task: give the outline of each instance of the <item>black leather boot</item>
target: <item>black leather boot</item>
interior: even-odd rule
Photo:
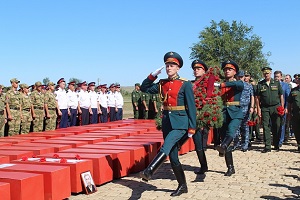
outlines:
[[[227,149],[230,145],[230,144],[233,140],[233,137],[229,136],[226,136],[222,143],[220,144],[222,145],[216,146],[216,150],[219,151],[220,154],[225,154]]]
[[[177,143],[177,147],[179,152],[180,151],[182,146],[183,145],[189,140],[188,133],[186,133]]]
[[[229,151],[225,153],[225,159],[226,165],[228,169],[226,173],[223,175],[228,176],[232,176],[230,175],[235,174],[235,170],[233,164],[233,160],[232,151]]]
[[[196,150],[197,155],[200,163],[200,168],[194,171],[195,174],[205,174],[206,171],[207,173],[208,169],[207,162],[205,152],[204,150]]]
[[[179,196],[183,193],[187,193],[188,191],[188,190],[187,186],[184,172],[181,164],[177,166],[172,166],[172,167],[174,174],[176,177],[178,184],[179,184],[177,189],[172,193],[171,194],[170,196]]]
[[[163,163],[166,160],[167,156],[165,153],[161,152],[159,152],[156,156],[144,171],[140,172],[140,176],[144,182],[145,180],[146,182],[151,179],[152,176]]]

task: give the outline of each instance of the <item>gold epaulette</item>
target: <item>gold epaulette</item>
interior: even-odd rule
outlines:
[[[188,79],[180,77],[179,79],[185,81],[190,81]]]

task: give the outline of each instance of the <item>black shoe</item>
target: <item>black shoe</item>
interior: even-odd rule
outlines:
[[[262,150],[261,153],[264,153],[271,152],[271,149],[266,149],[266,148]]]
[[[188,193],[188,189],[186,184],[184,185],[179,185],[177,189],[172,193],[171,194],[170,196],[179,196],[184,193]]]
[[[276,147],[274,148],[275,152],[279,152],[280,148],[278,147]],[[279,146],[280,146],[280,145],[279,144]]]
[[[225,159],[226,165],[228,169],[226,173],[225,172],[224,176],[232,176],[230,175],[235,174],[235,171],[233,163],[233,159],[232,152],[230,151],[228,152],[226,152],[225,157]]]
[[[204,150],[196,150],[196,151],[199,161],[201,167],[193,172],[196,174],[205,174],[206,171],[207,173],[208,169],[207,162],[205,152]]]
[[[226,155],[223,153],[219,152],[219,157],[224,157]]]
[[[242,148],[241,151],[243,152],[247,152],[249,150],[247,149]]]
[[[230,175],[235,174],[235,170],[233,165],[231,166],[229,166],[227,172],[223,175],[226,176],[232,176]]]

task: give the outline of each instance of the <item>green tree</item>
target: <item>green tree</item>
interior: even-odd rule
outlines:
[[[269,65],[267,59],[271,54],[270,52],[264,53],[262,52],[263,44],[260,37],[252,33],[253,31],[253,26],[249,27],[239,22],[234,21],[230,24],[224,20],[222,20],[218,23],[213,20],[211,22],[211,26],[205,27],[198,37],[200,41],[192,46],[191,49],[192,51],[190,55],[191,59],[200,59],[207,63],[210,67],[215,65],[220,66],[220,63],[228,59],[232,59],[239,65],[240,69],[247,70],[252,74],[253,78],[257,79],[261,78],[261,68]]]
[[[44,85],[47,85],[50,81],[51,80],[47,77],[46,77],[42,80]]]
[[[70,82],[74,81],[76,84],[81,83],[83,81],[81,79],[75,78],[70,78],[69,81]]]

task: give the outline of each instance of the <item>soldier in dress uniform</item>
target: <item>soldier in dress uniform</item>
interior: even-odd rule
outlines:
[[[73,81],[72,81],[68,83],[68,88],[69,88],[67,93],[68,99],[68,106],[70,111],[69,126],[75,126],[77,121],[77,117],[78,103],[78,95],[75,91],[75,87],[76,83]]]
[[[100,122],[102,123],[106,123],[108,120],[108,97],[106,92],[107,88],[107,84],[103,84],[99,86],[100,88],[99,96],[100,110]]]
[[[115,84],[111,84],[109,87],[110,90],[108,94],[108,103],[109,111],[110,121],[116,121],[116,113],[117,111],[116,104],[115,91],[116,87],[115,89]]]
[[[20,130],[21,118],[21,95],[19,91],[17,91],[18,85],[20,81],[18,79],[14,78],[10,80],[12,86],[10,90],[8,91],[7,92],[5,96],[6,103],[6,107],[8,124],[9,129],[8,130],[8,134],[9,136],[18,135]]]
[[[19,86],[21,89],[21,96],[22,94],[21,103],[22,110],[21,125],[21,129],[20,133],[22,134],[26,134],[30,132],[30,128],[32,120],[32,116],[31,112],[32,106],[30,96],[28,95],[29,91],[29,86],[26,84],[20,84]]]
[[[272,68],[268,67],[264,67],[262,70],[264,76],[264,80],[260,81],[257,86],[257,90],[255,95],[257,108],[258,110],[258,115],[262,120],[263,131],[265,144],[265,148],[263,149],[262,153],[266,153],[271,151],[271,131],[273,135],[273,143],[275,151],[279,151],[280,127],[280,122],[281,120],[277,109],[280,105],[283,109],[284,107],[283,91],[279,81],[277,81],[271,78]],[[270,129],[271,126],[271,130]]]
[[[58,84],[59,86],[58,90],[54,93],[56,97],[58,107],[57,108],[58,114],[60,117],[60,121],[59,128],[67,128],[68,124],[68,116],[70,115],[70,111],[68,107],[68,98],[67,93],[65,89],[65,85],[66,85],[64,78],[60,78],[57,82],[57,86]]]
[[[7,116],[5,107],[6,107],[5,99],[3,93],[3,87],[5,86],[1,85],[0,86],[0,137],[3,137],[4,135],[4,126],[7,121]]]
[[[45,125],[45,131],[54,130],[56,129],[56,124],[57,116],[56,111],[58,107],[58,102],[57,104],[55,93],[54,95],[55,87],[55,83],[51,82],[49,82],[47,86],[48,86],[49,90],[45,93],[45,104],[44,102],[46,116]]]
[[[42,94],[42,83],[39,81],[35,83],[35,90],[32,92],[30,96],[32,105],[32,109],[33,127],[33,131],[35,132],[39,132],[43,131],[43,126],[45,114],[44,109],[44,94]]]
[[[88,85],[89,89],[89,93],[91,101],[91,111],[92,111],[91,115],[91,119],[90,123],[93,124],[99,123],[98,122],[98,115],[100,112],[99,95],[96,93],[95,88],[95,82],[90,82]]]
[[[116,99],[116,120],[122,120],[123,118],[123,108],[124,102],[123,97],[121,93],[120,86],[120,84],[117,84],[116,87],[115,97]]]
[[[290,119],[295,136],[298,148],[298,152],[300,152],[300,111],[300,88],[299,86],[300,82],[300,78],[296,78],[295,82],[298,84],[297,87],[291,89],[291,92],[288,97],[288,118]]]
[[[133,107],[134,119],[138,119],[141,117],[139,116],[141,105],[141,97],[140,84],[138,83],[135,84],[135,89],[132,91],[131,96],[132,105]]]
[[[85,81],[81,83],[80,84],[81,89],[80,92],[78,94],[78,112],[81,116],[81,125],[88,125],[89,123],[89,114],[92,113],[91,108],[91,103],[90,96],[87,90],[87,86],[88,88],[86,81]]]
[[[221,93],[224,106],[223,109],[223,123],[222,127],[220,131],[222,143],[218,146],[216,146],[216,150],[218,150],[220,156],[225,156],[225,161],[228,169],[224,176],[230,176],[235,173],[234,165],[233,164],[232,149],[228,148],[233,140],[235,135],[236,131],[239,127],[243,118],[242,108],[240,106],[240,99],[244,86],[243,82],[241,80],[235,81],[234,77],[239,70],[238,64],[231,60],[223,62],[221,66],[225,76],[225,81],[219,85],[215,84],[221,88]]]
[[[164,110],[162,116],[162,130],[164,139],[164,143],[160,150],[156,156],[144,171],[139,174],[141,178],[146,181],[150,180],[153,174],[162,164],[169,155],[171,164],[171,165],[179,186],[170,196],[177,196],[188,192],[186,181],[183,169],[178,157],[178,153],[177,142],[188,132],[189,137],[191,137],[195,134],[196,122],[196,116],[194,96],[191,82],[185,79],[179,77],[178,72],[183,65],[183,61],[180,55],[175,52],[167,52],[164,57],[164,61],[168,78],[166,79],[162,79],[157,83],[153,83],[156,79],[158,74],[160,74],[163,67],[159,68],[148,76],[143,82],[141,86],[141,91],[149,93],[159,93],[163,100]]]

